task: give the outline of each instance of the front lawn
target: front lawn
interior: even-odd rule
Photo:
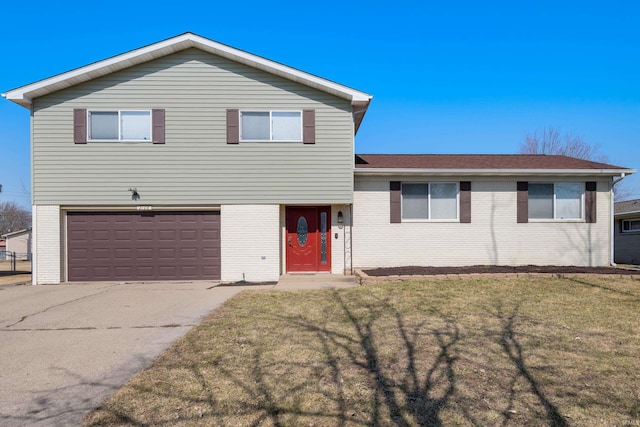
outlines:
[[[376,426],[504,425],[605,426],[640,425],[640,281],[633,278],[588,278],[486,278],[462,280],[439,280],[370,286],[339,290],[299,291],[250,291],[233,298],[203,322],[85,419],[85,425]]]

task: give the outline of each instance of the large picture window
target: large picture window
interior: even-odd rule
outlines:
[[[302,141],[302,115],[300,111],[240,111],[240,141]]]
[[[402,183],[402,220],[454,220],[458,219],[458,183]]]
[[[580,183],[529,183],[528,188],[528,219],[572,220],[576,220],[583,219],[583,204],[584,184]]]
[[[137,111],[132,110],[128,111],[90,111],[88,119],[88,139],[91,141],[151,141],[151,111]]]

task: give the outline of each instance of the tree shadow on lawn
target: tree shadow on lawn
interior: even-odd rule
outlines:
[[[388,304],[367,305],[368,315],[362,319],[353,312],[339,293],[334,291],[333,295],[355,331],[355,335],[349,335],[332,330],[326,323],[322,326],[289,319],[302,328],[314,333],[322,345],[327,362],[331,368],[333,381],[338,385],[337,404],[339,425],[344,425],[349,418],[340,379],[342,375],[338,361],[335,355],[335,348],[347,354],[351,365],[357,367],[368,375],[374,393],[369,397],[370,420],[362,420],[363,425],[386,425],[390,422],[398,426],[443,426],[440,413],[455,391],[454,363],[457,359],[455,347],[460,338],[459,330],[453,319],[446,319],[444,326],[428,331],[438,344],[437,352],[430,367],[423,372],[418,368],[416,346],[426,327],[425,322],[417,323],[411,328],[407,327],[401,313]],[[402,339],[406,359],[405,374],[399,381],[394,374],[385,369],[386,363],[380,355],[380,347],[374,323],[382,316],[391,313],[395,318],[398,332]],[[391,418],[386,419],[383,410]]]
[[[546,412],[546,418],[550,426],[564,427],[568,425],[557,408],[546,395],[535,379],[530,369],[525,362],[525,353],[522,345],[517,337],[516,326],[520,303],[508,315],[503,312],[499,304],[497,308],[497,317],[499,318],[502,328],[499,343],[506,354],[517,370],[510,383],[509,392],[509,403],[507,408],[503,413],[505,418],[502,425],[506,427],[514,412],[513,408],[517,393],[515,388],[516,384],[520,378],[524,378],[530,389]]]
[[[566,421],[538,383],[525,361],[525,351],[516,331],[519,305],[506,314],[500,306],[489,317],[495,328],[484,329],[492,343],[497,345],[512,377],[497,384],[489,384],[495,405],[502,405],[503,409],[492,408],[492,418],[486,418],[487,408],[475,413],[474,406],[482,399],[479,391],[467,391],[476,384],[465,384],[465,390],[458,390],[459,383],[469,379],[457,377],[459,360],[466,359],[463,329],[454,317],[432,310],[429,316],[407,316],[387,299],[353,303],[342,291],[334,290],[331,295],[336,305],[334,316],[327,315],[321,322],[312,322],[303,315],[272,314],[270,328],[287,327],[296,332],[281,343],[317,355],[314,360],[298,359],[294,352],[290,358],[274,360],[271,348],[261,346],[259,338],[247,341],[245,350],[230,355],[235,364],[221,355],[203,359],[200,353],[208,351],[194,334],[187,336],[184,347],[166,365],[161,359],[149,372],[155,382],[165,384],[160,388],[151,386],[143,379],[131,385],[136,400],[154,399],[157,407],[172,405],[175,409],[166,414],[148,418],[152,408],[147,408],[140,414],[109,402],[89,419],[89,425],[102,425],[105,420],[122,425],[210,424],[259,425],[294,425],[439,426],[455,424],[482,425],[520,425],[522,413],[515,418],[513,408],[518,399],[535,406],[533,413],[546,414],[546,421],[537,419],[542,425],[567,426]],[[191,379],[188,389],[171,386],[172,376],[188,375]],[[232,400],[218,385],[223,382],[235,388],[237,400]],[[534,397],[516,391],[516,386],[523,378]],[[389,327],[383,330],[378,327],[384,321]],[[343,316],[337,325],[336,312]],[[395,345],[388,349],[389,341]]]
[[[640,294],[621,290],[606,286],[602,284],[589,281],[585,279],[581,279],[572,277],[566,279],[575,284],[590,288],[598,289],[615,294],[623,296],[635,297],[629,302],[640,302]]]

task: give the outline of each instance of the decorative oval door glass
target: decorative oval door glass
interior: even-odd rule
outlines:
[[[298,220],[297,227],[297,238],[299,246],[303,246],[306,244],[308,235],[308,227],[307,222],[304,216],[300,216]]]

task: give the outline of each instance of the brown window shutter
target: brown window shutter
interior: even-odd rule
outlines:
[[[459,184],[460,192],[459,196],[460,204],[460,223],[471,223],[471,181],[461,181]]]
[[[227,140],[227,144],[239,144],[239,109],[227,109],[226,114],[226,122]]]
[[[165,144],[165,109],[152,109],[152,140],[154,144]]]
[[[315,110],[303,110],[303,144],[315,144]]]
[[[528,223],[528,182],[517,182],[517,223]]]
[[[74,109],[74,143],[79,144],[85,144],[87,141],[87,113],[86,109]]]
[[[596,190],[597,186],[597,182],[585,182],[585,221],[588,223],[596,223],[597,219],[597,205],[596,201],[597,197],[597,192]]]
[[[401,223],[401,181],[390,181],[390,223]]]

